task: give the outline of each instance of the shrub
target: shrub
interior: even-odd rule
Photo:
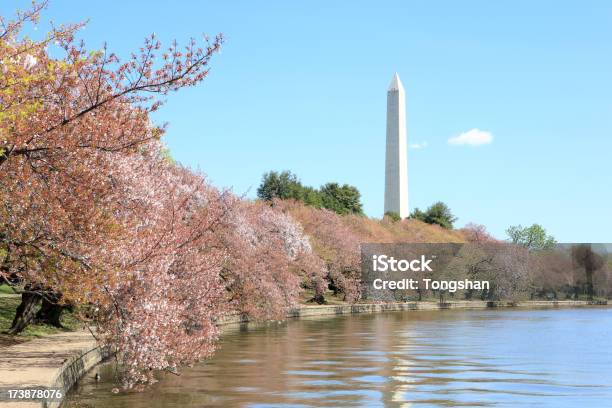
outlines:
[[[400,221],[401,219],[400,215],[396,212],[389,211],[384,214],[384,218],[387,219],[393,223]]]
[[[437,224],[444,228],[449,229],[453,229],[453,224],[456,220],[448,206],[442,202],[437,202],[433,204],[424,212],[416,208],[409,217],[411,218],[419,220],[429,224]]]

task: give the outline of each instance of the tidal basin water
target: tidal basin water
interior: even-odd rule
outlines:
[[[181,376],[166,375],[147,392],[111,394],[113,366],[109,364],[99,367],[102,380],[96,383],[91,372],[70,396],[66,406],[121,407],[369,407],[612,407],[612,308],[578,308],[576,309],[439,311],[431,312],[401,312],[333,317],[319,320],[296,320],[223,336],[219,349],[212,359],[182,372]]]

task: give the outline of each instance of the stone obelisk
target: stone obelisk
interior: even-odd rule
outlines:
[[[387,112],[386,145],[385,188],[384,209],[385,213],[390,212],[397,213],[402,219],[409,216],[408,197],[407,152],[406,117],[405,96],[404,89],[399,77],[396,72],[392,80],[387,93]]]

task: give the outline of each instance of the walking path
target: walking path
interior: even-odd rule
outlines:
[[[61,389],[62,393],[68,390],[62,389],[66,386],[70,387],[76,379],[91,367],[100,361],[101,354],[91,334],[86,330],[56,334],[0,349],[0,390],[2,394],[0,401],[0,408],[7,408],[11,407],[20,408],[40,407],[41,403],[36,401],[20,402],[7,402],[8,390],[19,389]],[[60,400],[46,404],[49,408],[59,406]]]

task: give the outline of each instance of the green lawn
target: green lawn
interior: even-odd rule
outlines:
[[[0,284],[0,294],[13,294],[14,292],[8,285],[4,284]]]

